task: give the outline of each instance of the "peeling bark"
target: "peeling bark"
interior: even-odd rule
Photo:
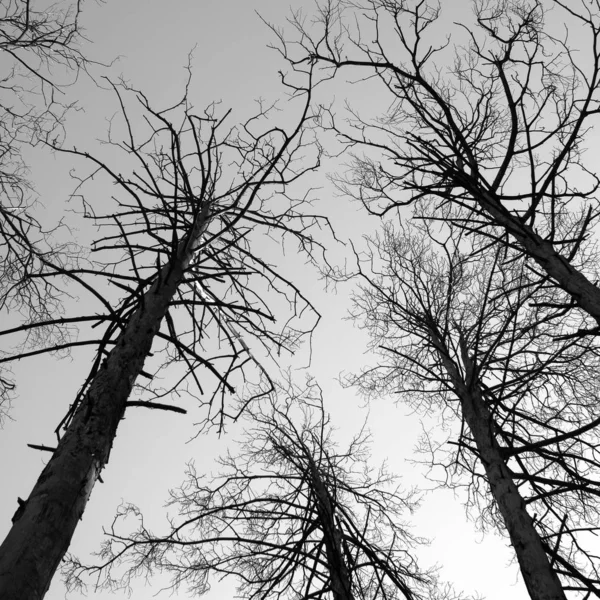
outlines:
[[[55,572],[68,548],[78,522],[82,516],[93,488],[108,460],[113,442],[136,378],[140,373],[165,314],[208,224],[208,202],[205,202],[188,234],[180,244],[173,259],[161,268],[154,283],[142,297],[138,309],[133,313],[88,389],[52,457],[42,472],[30,495],[13,519],[13,525],[0,549],[0,597],[4,600],[39,600],[45,595]]]

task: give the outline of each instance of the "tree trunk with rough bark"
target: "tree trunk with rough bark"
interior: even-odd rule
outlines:
[[[542,541],[534,526],[532,518],[527,512],[525,503],[512,477],[493,432],[493,419],[485,404],[481,390],[475,378],[474,367],[466,349],[462,343],[463,362],[467,374],[463,377],[455,365],[449,358],[443,343],[433,328],[430,328],[430,335],[452,383],[453,388],[460,401],[463,416],[473,437],[493,497],[503,518],[511,543],[514,548],[528,593],[533,600],[566,600],[566,596],[559,579],[549,561]]]
[[[484,190],[467,188],[480,206],[491,218],[492,222],[500,226],[518,242],[523,247],[525,254],[531,258],[565,291],[573,298],[574,302],[591,316],[600,325],[600,289],[556,250],[551,242],[543,238],[529,226],[521,221],[507,209],[490,193]]]
[[[180,244],[172,261],[162,267],[154,283],[142,297],[137,310],[133,313],[88,389],[52,457],[42,472],[29,497],[19,508],[13,518],[13,525],[0,549],[0,599],[5,600],[40,600],[49,588],[53,576],[68,548],[78,522],[82,516],[93,488],[102,470],[107,463],[118,425],[124,414],[126,403],[174,295],[193,256],[208,222],[209,202],[205,202],[189,233]]]
[[[354,600],[351,588],[351,582],[347,566],[343,555],[341,534],[340,530],[336,527],[333,508],[330,496],[326,486],[323,482],[314,462],[311,459],[310,463],[313,488],[317,498],[317,511],[319,518],[319,522],[322,527],[329,571],[331,579],[331,586],[334,600]]]

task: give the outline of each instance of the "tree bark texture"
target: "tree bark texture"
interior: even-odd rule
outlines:
[[[179,245],[173,259],[162,267],[154,283],[140,300],[139,305],[116,340],[115,344],[92,381],[51,459],[43,470],[29,497],[21,506],[13,518],[13,525],[0,549],[0,599],[5,600],[40,600],[49,588],[53,576],[69,546],[76,527],[82,516],[93,488],[102,470],[107,463],[118,425],[124,414],[126,403],[173,297],[201,239],[208,222],[208,205],[206,201],[188,234]]]
[[[336,527],[333,508],[329,492],[320,475],[314,462],[310,460],[310,473],[317,502],[317,513],[324,536],[324,540],[333,596],[333,600],[354,600],[351,588],[350,577],[343,553],[342,544],[342,532]]]
[[[493,419],[486,405],[480,388],[474,376],[474,366],[464,346],[462,354],[466,373],[464,378],[454,363],[450,360],[442,342],[433,329],[430,329],[431,338],[439,354],[461,404],[462,413],[472,435],[494,499],[502,516],[512,544],[514,548],[526,587],[532,600],[566,600],[566,596],[558,577],[551,566],[542,541],[534,526],[532,518],[527,512],[525,503],[512,477],[493,432]]]
[[[494,195],[485,190],[467,188],[484,211],[492,217],[492,221],[506,230],[524,249],[526,254],[534,260],[556,283],[573,298],[577,305],[587,312],[600,325],[600,289],[556,250],[551,242],[543,238],[503,206]]]

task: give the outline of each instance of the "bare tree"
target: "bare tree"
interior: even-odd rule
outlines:
[[[69,107],[60,101],[63,87],[75,81],[81,70],[86,70],[89,62],[79,51],[81,36],[79,21],[81,1],[65,2],[39,8],[39,2],[10,0],[0,5],[0,54],[3,58],[0,91],[0,310],[19,311],[31,321],[53,314],[58,308],[61,297],[60,287],[36,277],[43,269],[45,259],[64,264],[76,259],[77,251],[73,245],[55,243],[50,237],[55,224],[42,226],[35,215],[36,196],[22,152],[24,147],[36,145],[50,137],[58,140],[62,135],[65,114]],[[3,371],[0,377],[0,419],[8,407],[14,386],[7,372]],[[55,338],[60,335],[56,327],[46,327],[44,334]]]
[[[600,294],[596,262],[588,257],[589,240],[599,215],[596,204],[599,181],[591,153],[587,161],[584,150],[595,142],[590,133],[600,109],[600,5],[597,1],[525,0],[473,0],[473,19],[447,27],[450,16],[445,16],[442,34],[440,18],[443,10],[440,3],[408,0],[333,0],[323,3],[311,26],[297,13],[290,21],[299,34],[295,39],[280,32],[280,48],[297,73],[321,65],[332,78],[341,70],[348,76],[367,80],[366,93],[389,94],[389,111],[371,121],[352,111],[344,122],[331,112],[328,124],[348,150],[356,152],[347,176],[337,181],[342,190],[357,197],[372,213],[383,215],[423,198],[437,208],[439,215],[448,203],[467,208],[455,224],[516,248],[534,261],[535,267],[565,292],[562,304],[577,306],[591,316],[584,328],[595,334],[600,324]]]
[[[82,577],[96,576],[108,588],[129,587],[133,578],[159,572],[171,573],[173,589],[185,584],[191,593],[200,594],[210,589],[210,576],[235,576],[241,582],[237,592],[244,598],[332,598],[336,600],[433,597],[432,574],[419,571],[411,552],[419,542],[403,526],[404,514],[414,507],[413,493],[401,493],[385,468],[376,471],[369,465],[368,436],[364,429],[342,450],[333,441],[329,416],[325,413],[321,390],[310,380],[304,389],[286,386],[260,405],[253,405],[245,414],[246,431],[237,451],[220,459],[221,474],[206,483],[191,464],[186,484],[171,493],[169,505],[176,509],[170,532],[161,537],[147,529],[139,509],[129,504],[121,507],[100,553],[100,566],[84,566],[73,558],[67,568],[71,585],[84,582]],[[128,524],[122,520],[133,515],[140,521],[136,532],[125,535],[119,532]]]
[[[97,225],[101,234],[92,247],[92,257],[85,268],[44,261],[44,272],[35,275],[45,283],[65,278],[98,304],[87,312],[46,317],[0,333],[26,337],[40,328],[57,324],[67,329],[62,342],[22,349],[2,362],[83,346],[97,348],[90,372],[57,431],[59,442],[27,500],[21,502],[13,518],[13,525],[0,550],[0,596],[13,599],[42,598],[67,548],[93,488],[106,465],[117,428],[128,406],[185,411],[159,400],[173,391],[200,397],[209,408],[206,419],[221,424],[228,414],[226,396],[236,391],[248,402],[270,391],[270,380],[259,359],[261,347],[269,352],[294,351],[304,335],[310,333],[319,317],[299,290],[277,270],[268,247],[263,256],[257,243],[266,235],[280,243],[293,242],[310,257],[321,249],[312,232],[326,221],[305,212],[306,199],[286,196],[287,186],[319,163],[319,149],[306,125],[311,119],[309,90],[293,89],[300,113],[291,128],[268,123],[269,108],[260,106],[258,115],[230,130],[214,105],[199,115],[190,108],[186,97],[169,110],[154,110],[142,93],[115,87],[122,107],[125,141],[117,142],[112,131],[108,147],[119,156],[118,171],[107,162],[76,149],[63,150],[94,164],[94,172],[81,183],[80,192],[85,214]],[[166,390],[151,384],[159,369],[174,362],[175,382]],[[145,399],[131,401],[132,390],[141,376],[151,382],[140,387]],[[99,186],[103,176],[114,185],[112,206]],[[269,302],[284,309],[285,321],[279,326]],[[243,382],[254,383],[254,394],[243,395]],[[68,334],[73,326],[81,327],[79,337]],[[94,203],[94,188],[103,202]]]
[[[380,358],[377,366],[362,373],[356,381],[367,394],[397,393],[400,400],[421,411],[440,411],[450,432],[449,440],[424,439],[423,450],[432,453],[431,468],[443,468],[442,485],[464,485],[466,475],[469,505],[477,508],[482,523],[507,531],[527,588],[532,599],[564,599],[570,590],[600,597],[600,575],[592,541],[598,530],[600,483],[600,463],[598,453],[600,417],[600,356],[595,338],[571,336],[573,312],[556,304],[561,292],[537,277],[519,258],[519,253],[478,243],[454,228],[423,226],[420,234],[407,226],[397,231],[388,224],[382,236],[372,242],[371,255],[360,271],[365,284],[355,300],[356,317],[364,320]],[[460,214],[453,213],[448,220],[460,219]],[[457,450],[446,452],[447,442]]]

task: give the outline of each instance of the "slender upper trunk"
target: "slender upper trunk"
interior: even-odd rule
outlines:
[[[559,579],[549,562],[543,543],[526,508],[525,503],[512,477],[493,432],[493,419],[484,401],[481,390],[473,374],[473,364],[463,347],[463,359],[467,373],[464,379],[455,364],[449,359],[442,342],[434,331],[430,330],[433,343],[437,349],[461,404],[462,413],[475,442],[479,455],[479,459],[483,465],[490,490],[502,516],[512,544],[514,548],[525,584],[532,600],[567,600]]]
[[[477,189],[473,190],[467,188],[483,210],[491,216],[494,222],[502,227],[520,243],[528,256],[532,258],[558,285],[572,297],[576,304],[588,313],[600,325],[600,289],[556,250],[551,242],[543,238],[503,206],[493,195],[486,191]]]
[[[342,533],[335,525],[334,512],[329,493],[326,486],[323,482],[314,462],[311,459],[311,475],[314,491],[317,498],[317,511],[324,538],[328,566],[330,574],[333,600],[353,600],[350,577],[343,553],[342,544]]]
[[[29,497],[13,517],[13,525],[0,549],[0,599],[5,600],[39,600],[45,595],[55,572],[67,549],[95,484],[108,459],[118,425],[124,413],[127,400],[149,352],[156,334],[208,222],[208,203],[206,202],[189,233],[180,244],[172,261],[162,267],[155,282],[145,294],[91,383],[51,459],[43,470]]]

